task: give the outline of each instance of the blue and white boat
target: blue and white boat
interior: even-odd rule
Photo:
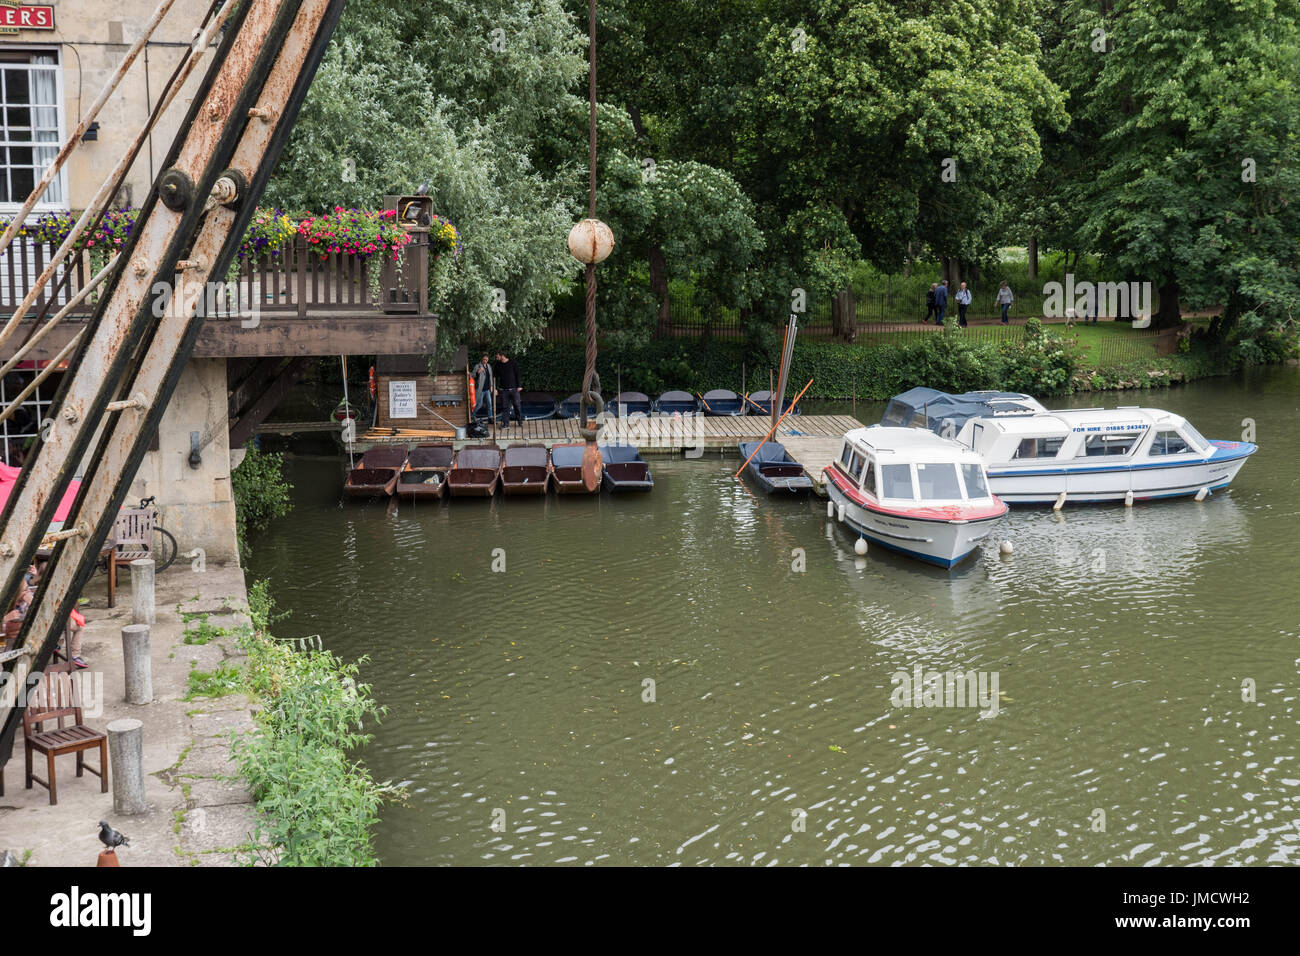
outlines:
[[[926,428],[944,437],[954,438],[968,419],[976,417],[993,418],[1009,415],[1021,415],[1047,412],[1046,408],[1031,396],[1023,393],[996,391],[975,391],[958,394],[950,394],[926,387],[917,387],[893,397],[888,404],[879,424],[886,426]]]
[[[608,410],[613,416],[626,418],[635,415],[649,415],[653,408],[653,403],[647,394],[634,391],[624,391],[617,394],[612,401]]]
[[[740,395],[727,389],[714,389],[705,393],[702,398],[704,412],[707,416],[722,417],[733,417],[745,415],[745,402]]]
[[[971,449],[922,429],[875,425],[846,432],[839,458],[824,470],[828,498],[828,512],[860,537],[906,555],[947,568],[970,556],[1006,515],[1009,507],[990,492],[981,458]]]
[[[1202,497],[1228,486],[1249,457],[1258,450],[1254,443],[1205,439],[1184,417],[1152,408],[1122,407],[1115,409],[1077,409],[1015,415],[969,418],[962,427],[956,439],[979,454],[985,463],[992,491],[1010,504],[1131,501],[1190,496]]]
[[[572,394],[560,402],[555,416],[562,419],[576,418],[580,416],[582,401],[582,394],[578,392]],[[596,404],[588,402],[587,408],[589,420],[594,419],[597,413]]]
[[[771,392],[767,390],[761,390],[750,393],[746,398],[745,405],[748,415],[765,415],[770,416],[772,412],[773,401]],[[779,415],[783,415],[788,412],[792,415],[802,415],[801,405],[794,404],[793,399],[786,398],[782,401]]]

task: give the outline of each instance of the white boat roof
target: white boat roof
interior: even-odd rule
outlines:
[[[987,426],[997,428],[1004,434],[1049,436],[1067,434],[1076,428],[1091,426],[1106,426],[1119,429],[1124,426],[1175,427],[1182,425],[1185,419],[1181,416],[1160,409],[1132,407],[1053,410],[1039,414],[973,419]]]
[[[874,425],[851,430],[844,435],[845,440],[867,446],[881,463],[921,461],[939,462],[944,461],[982,463],[983,459],[974,451],[966,446],[949,439],[943,438],[928,430],[919,428]]]

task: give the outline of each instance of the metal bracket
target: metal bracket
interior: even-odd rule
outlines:
[[[183,170],[172,168],[163,173],[159,186],[159,196],[164,205],[174,211],[183,211],[189,206],[193,198],[195,187],[191,178]]]

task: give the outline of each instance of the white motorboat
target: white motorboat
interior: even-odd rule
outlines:
[[[946,568],[969,556],[1007,513],[1007,506],[990,492],[982,459],[971,449],[922,429],[874,425],[847,432],[839,459],[825,469],[830,513],[859,536],[890,549]]]
[[[1077,409],[1008,416],[971,418],[963,426],[956,439],[978,453],[985,463],[992,492],[1009,503],[1102,502],[1143,500],[1194,495],[1202,497],[1228,485],[1257,446],[1247,442],[1206,440],[1185,418],[1160,409],[1121,407],[1117,409]]]

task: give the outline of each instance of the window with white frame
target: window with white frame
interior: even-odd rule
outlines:
[[[53,50],[0,50],[0,208],[18,206],[25,200],[56,156],[61,142],[62,111],[58,53]],[[62,172],[50,185],[42,197],[37,209],[66,208],[66,195]]]
[[[49,418],[49,409],[62,377],[61,373],[54,373],[37,387],[22,403],[15,413],[0,423],[0,452],[6,465],[21,467],[36,441],[42,423]],[[19,396],[32,381],[35,371],[12,371],[0,381],[0,406],[7,407],[11,401]]]

